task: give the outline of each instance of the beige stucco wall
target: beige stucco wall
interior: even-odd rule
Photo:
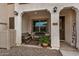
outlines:
[[[5,48],[9,49],[17,44],[15,43],[16,41],[16,31],[14,30],[2,30],[4,31],[0,31],[0,48]]]
[[[14,44],[16,36],[15,35],[15,30],[9,30],[9,17],[14,17],[14,12],[13,14],[14,10],[14,4],[9,5],[6,3],[0,3],[0,23],[7,23],[5,24],[0,24],[0,48],[7,48],[8,49],[12,46],[16,44]]]
[[[38,3],[40,4],[24,4],[18,5],[20,4],[15,4],[15,10],[20,14],[17,16],[15,16],[15,21],[16,19],[15,23],[16,22],[15,26],[16,32],[16,37],[17,35],[16,40],[17,45],[20,45],[21,43],[21,30],[22,32],[21,28],[21,24],[22,20],[21,21],[22,17],[21,19],[21,13],[29,11],[39,10],[48,9],[50,11],[51,15],[51,45],[53,49],[59,49],[60,45],[59,33],[59,14],[61,10],[65,7],[74,7],[72,8],[76,9],[77,15],[76,19],[77,21],[77,48],[79,48],[78,44],[79,45],[78,41],[79,43],[79,38],[78,40],[79,36],[79,30],[78,32],[79,28],[79,26],[78,28],[79,24],[78,21],[79,23],[78,17],[79,19],[78,14],[79,16],[78,12],[79,8],[79,4],[76,3],[76,4],[71,3],[73,4],[50,4],[44,3],[46,4],[42,4]],[[57,12],[55,13],[54,14],[53,9],[56,5],[57,9]],[[57,23],[58,25],[53,25],[53,23]]]
[[[4,25],[0,24],[0,28],[1,26],[0,30],[5,30],[9,29],[9,17],[14,17],[14,12],[13,14],[14,10],[14,4],[9,5],[6,3],[0,3],[0,23],[7,23],[7,25]]]
[[[5,5],[7,6],[7,10],[8,20],[8,30],[9,28],[9,19],[10,17],[14,17],[14,7],[15,9],[14,4],[9,4],[11,5]]]
[[[0,23],[8,23],[7,19],[8,20],[7,12],[8,14],[7,9],[7,8],[6,4],[2,4],[1,2],[0,7]],[[0,24],[0,28],[1,32],[2,30],[6,30],[8,26],[6,25]]]
[[[30,24],[32,23],[29,23],[30,20],[28,15],[24,16],[22,16],[22,33],[23,33],[29,32],[30,34]]]
[[[15,5],[13,4],[9,4],[11,5],[7,5],[8,9],[9,18],[10,17],[14,17],[14,11]]]
[[[22,13],[25,12],[37,10],[43,10],[47,9],[51,14],[51,19],[50,17],[51,21],[50,19],[51,23],[50,24],[51,28],[51,32],[50,30],[51,34],[51,45],[53,49],[59,49],[60,47],[60,42],[59,35],[60,37],[59,33],[59,14],[61,10],[65,7],[73,7],[75,9],[76,13],[76,22],[77,26],[76,24],[77,30],[77,48],[79,48],[79,19],[78,21],[79,17],[79,4],[76,3],[76,4],[71,3],[73,4],[52,4],[54,3],[50,4],[52,3],[48,4],[49,3],[41,4],[43,3],[35,4],[37,3],[33,4],[34,3],[30,4],[22,4],[20,5],[17,3],[9,5],[2,3],[4,4],[0,4],[0,22],[7,23],[7,25],[0,25],[0,31],[4,30],[8,30],[9,28],[9,17],[15,17],[15,23],[16,37],[16,43],[18,46],[21,45],[21,40],[22,26]],[[73,31],[72,30],[71,25],[72,27],[71,23],[72,25],[72,20],[67,20],[73,18],[74,13],[73,15],[72,13],[71,11],[67,13],[69,13],[67,16],[68,19],[64,22],[67,22],[67,25],[70,25],[70,27],[66,26],[65,27],[69,28],[65,30],[69,31],[68,32],[67,34],[66,32],[66,37],[67,35],[66,40],[68,43],[72,41],[67,39],[71,39],[71,36],[72,34],[69,35],[68,33]],[[55,13],[54,14],[53,9],[56,5],[57,9],[57,12]],[[18,15],[14,15],[14,10],[18,12]],[[57,23],[58,25],[53,25],[53,23]],[[28,27],[28,29],[30,33],[31,29],[30,27],[30,31]],[[29,21],[29,24],[32,24],[30,22],[32,21]],[[33,17],[35,16],[31,17],[31,20]],[[68,16],[72,15],[71,17]]]
[[[0,22],[7,22],[7,12],[8,14],[7,9],[8,11],[6,4],[1,3],[0,6]]]

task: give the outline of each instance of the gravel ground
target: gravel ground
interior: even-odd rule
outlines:
[[[0,56],[62,56],[61,52],[59,50],[55,50],[43,48],[39,48],[31,47],[25,47],[22,46],[18,47],[14,47],[9,50],[4,49],[0,49]]]

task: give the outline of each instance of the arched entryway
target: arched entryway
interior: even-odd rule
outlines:
[[[63,8],[60,12],[59,19],[60,26],[59,24],[60,37],[60,48],[65,47],[65,45],[67,50],[68,47],[67,46],[73,47],[76,48],[77,40],[77,35],[76,22],[76,11],[74,7],[67,7]]]
[[[22,15],[22,29],[21,27],[22,31],[22,34],[21,32],[22,36],[22,41],[21,39],[22,42],[21,43],[25,45],[31,45],[38,46],[39,45],[39,41],[38,37],[39,35],[44,35],[42,34],[48,33],[50,36],[51,32],[50,33],[51,29],[51,22],[50,18],[51,18],[50,12],[46,9],[44,10],[38,10],[23,12]],[[23,38],[25,35],[28,36],[28,37],[24,38]],[[33,37],[29,37],[31,35]],[[26,38],[26,42],[25,40]],[[43,26],[43,24],[44,24],[44,25]],[[50,41],[51,41],[51,40],[50,39]],[[50,44],[51,46],[51,43]],[[37,35],[38,35],[38,36],[37,36]]]

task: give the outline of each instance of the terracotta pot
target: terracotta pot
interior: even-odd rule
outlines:
[[[48,47],[48,44],[46,43],[42,43],[43,48],[44,47]]]

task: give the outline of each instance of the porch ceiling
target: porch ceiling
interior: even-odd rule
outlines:
[[[24,13],[23,16],[26,15],[24,16],[28,16],[33,19],[42,18],[49,18],[50,14],[47,10],[41,10],[37,11],[32,11]]]

